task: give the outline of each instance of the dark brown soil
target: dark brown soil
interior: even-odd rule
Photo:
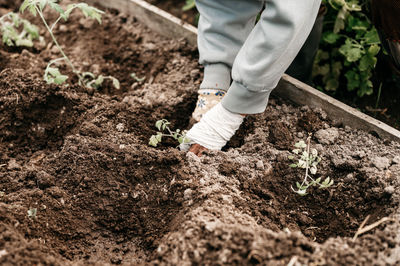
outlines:
[[[104,16],[102,26],[83,18],[80,13],[73,13],[70,21],[56,28],[56,34],[68,54],[79,69],[119,77],[122,86],[118,91],[108,83],[96,91],[79,87],[71,72],[67,86],[48,85],[41,79],[47,62],[58,56],[44,31],[46,43],[28,49],[0,47],[0,265],[101,265],[118,264],[189,265],[252,264],[285,265],[296,260],[298,264],[319,265],[395,265],[400,263],[399,207],[400,195],[400,143],[388,142],[348,127],[338,129],[322,110],[312,110],[306,106],[297,107],[273,97],[264,114],[248,117],[235,137],[222,152],[209,152],[201,159],[177,150],[173,141],[169,140],[156,149],[147,145],[149,137],[156,132],[154,124],[158,119],[167,118],[174,128],[187,128],[196,99],[196,92],[201,80],[196,51],[182,40],[169,40],[152,33],[132,17],[110,10]],[[295,142],[306,138],[309,133],[313,133],[312,144],[323,158],[317,176],[334,178],[333,188],[323,190],[311,189],[308,195],[301,197],[291,191],[291,186],[301,179],[301,171],[289,168],[288,156]],[[368,225],[386,216],[393,219],[358,237],[356,241],[351,240],[361,223],[369,215]],[[0,12],[16,8],[14,1],[0,1]],[[147,79],[139,83],[130,77],[131,72]],[[70,72],[66,66],[60,65],[63,74]]]

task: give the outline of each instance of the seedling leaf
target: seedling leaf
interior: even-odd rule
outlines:
[[[114,78],[112,78],[113,85],[116,89],[120,89],[120,83],[118,79]]]
[[[161,125],[162,127],[163,121],[162,120],[158,120],[155,125],[158,130],[161,130]]]
[[[155,135],[152,135],[149,141],[149,145],[156,147],[157,147],[158,141]]]

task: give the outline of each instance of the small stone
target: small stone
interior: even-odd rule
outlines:
[[[99,64],[94,64],[90,67],[92,68],[92,72],[96,74],[102,73],[101,72],[101,68]]]
[[[83,122],[79,130],[79,133],[84,136],[98,137],[102,135],[102,133],[101,129],[94,124],[90,122]]]
[[[81,18],[79,21],[79,22],[81,25],[82,26],[86,29],[90,29],[94,24],[94,20],[89,19],[85,18]]]
[[[186,200],[190,200],[192,197],[193,191],[190,189],[186,189],[184,192],[184,199]]]
[[[357,156],[361,159],[365,157],[366,155],[365,151],[360,151],[356,153],[356,157]]]
[[[51,175],[44,171],[41,171],[36,174],[37,185],[38,183],[39,188],[43,189],[46,188],[53,186],[54,186],[55,182],[55,178]]]
[[[380,170],[382,170],[387,169],[390,165],[390,160],[388,158],[384,157],[375,157],[371,160],[373,165]]]
[[[8,161],[8,165],[7,169],[10,170],[19,170],[21,169],[21,165],[16,162],[16,159],[10,159],[9,163]]]
[[[256,168],[259,170],[264,170],[264,165],[263,161],[259,160],[258,160],[256,164]]]
[[[118,123],[120,124],[117,124],[116,128],[118,132],[123,132],[125,128],[124,124],[122,123]]]
[[[190,72],[190,76],[193,78],[197,77],[200,73],[200,70],[199,69],[195,69]]]
[[[323,145],[319,144],[315,144],[314,147],[319,153],[323,152],[324,150],[324,149]]]
[[[186,156],[190,161],[199,163],[201,162],[201,158],[196,155],[192,152],[188,152],[187,151]]]
[[[330,128],[326,129],[322,129],[316,132],[315,135],[319,143],[324,144],[333,144],[339,136],[339,133],[337,128]]]
[[[392,161],[394,164],[400,164],[400,156],[395,156]]]
[[[285,113],[289,113],[289,109],[287,105],[283,104],[282,107],[282,111]]]
[[[305,135],[301,132],[298,132],[297,137],[299,138],[303,138],[304,136]]]
[[[344,128],[344,129],[346,133],[350,133],[352,130],[352,128],[351,127],[346,125]]]
[[[51,53],[54,54],[55,54],[59,53],[59,48],[58,50],[57,46],[53,46],[51,49]]]
[[[145,49],[150,50],[156,50],[157,48],[157,47],[154,43],[148,42],[149,43],[144,43],[143,46]]]
[[[394,194],[395,190],[394,186],[387,186],[389,187],[385,187],[384,191],[389,194]]]
[[[60,25],[59,30],[61,32],[67,32],[68,31],[68,27],[65,25]]]
[[[302,106],[300,110],[303,112],[307,112],[311,109],[309,107],[305,105],[306,106]]]
[[[347,183],[351,182],[354,178],[354,174],[351,173],[349,174],[345,177],[343,181]]]

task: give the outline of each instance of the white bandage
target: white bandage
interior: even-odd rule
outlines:
[[[200,122],[197,123],[188,131],[186,136],[192,141],[186,145],[181,145],[181,150],[187,150],[192,144],[196,143],[210,150],[221,150],[231,138],[235,133],[242,123],[244,118],[243,116],[239,114],[233,113],[224,108],[220,102],[211,109],[201,118]]]

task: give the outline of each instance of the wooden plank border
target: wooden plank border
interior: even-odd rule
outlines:
[[[273,93],[283,98],[285,98],[298,105],[306,105],[320,108],[326,112],[330,119],[344,124],[357,129],[361,129],[379,136],[381,138],[396,141],[400,141],[400,131],[357,110],[317,90],[285,74],[282,78],[278,86]],[[86,0],[86,2],[95,3],[107,8],[112,8],[133,15],[150,29],[164,36],[172,38],[186,38],[191,45],[197,45],[197,29],[191,25],[156,7],[142,0]]]

